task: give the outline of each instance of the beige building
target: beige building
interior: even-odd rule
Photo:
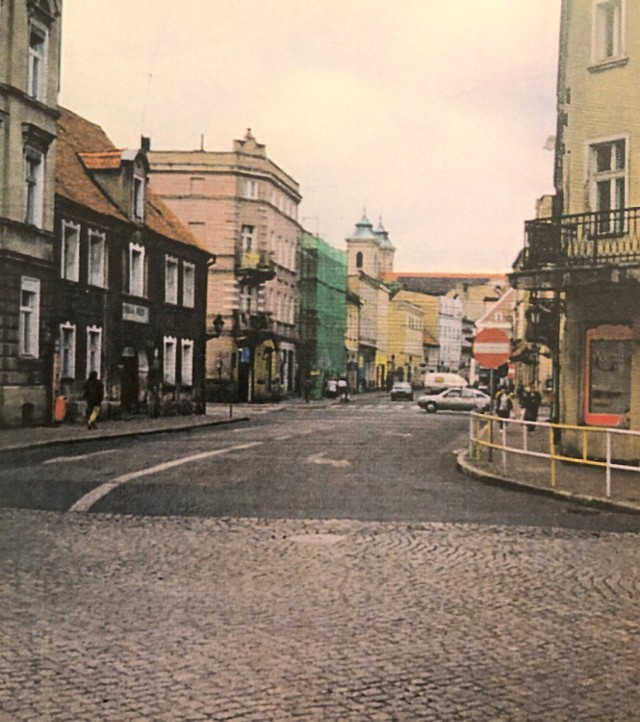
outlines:
[[[423,328],[423,312],[420,307],[406,300],[396,296],[389,303],[387,352],[389,360],[389,372],[393,378],[412,382],[421,383],[424,357],[423,352],[424,333]]]
[[[243,139],[234,141],[232,152],[184,151],[153,151],[149,153],[152,188],[218,259],[209,271],[207,323],[210,339],[207,345],[207,374],[210,398],[221,398],[230,381],[236,386],[239,400],[256,401],[276,398],[294,391],[296,384],[298,245],[299,234],[298,207],[301,200],[298,183],[267,157],[266,148],[248,131]]]
[[[558,109],[555,163],[555,193],[551,215],[525,223],[526,244],[514,266],[511,284],[534,294],[529,317],[534,331],[553,339],[555,399],[554,418],[567,423],[612,426],[628,423],[630,413],[631,428],[640,429],[640,293],[640,118],[640,4],[631,0],[563,0],[560,33],[560,60],[557,97]]]
[[[54,351],[54,335],[48,310],[53,295],[55,155],[62,1],[58,0],[3,0],[0,5],[0,425],[44,423],[52,419],[51,366]]]
[[[347,349],[347,367],[349,378],[358,380],[353,388],[361,391],[385,386],[390,363],[390,355],[388,351],[388,320],[390,289],[382,280],[383,275],[392,270],[395,250],[381,221],[376,230],[364,213],[353,234],[347,238],[347,277],[348,291],[359,298],[358,315],[358,348],[355,354]]]

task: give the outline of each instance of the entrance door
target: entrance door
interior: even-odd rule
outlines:
[[[139,386],[138,356],[134,349],[126,348],[122,360],[122,376],[121,399],[122,406],[127,412],[134,413],[137,409]]]

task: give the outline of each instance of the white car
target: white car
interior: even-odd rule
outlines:
[[[428,413],[434,413],[439,410],[472,411],[488,411],[491,405],[491,397],[488,395],[476,389],[470,388],[452,388],[441,392],[433,394],[427,394],[418,398],[417,404]]]

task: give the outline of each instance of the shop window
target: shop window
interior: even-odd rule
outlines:
[[[19,337],[19,354],[26,357],[37,358],[39,354],[39,325],[40,303],[40,279],[22,276],[21,281],[20,300]]]
[[[181,382],[183,386],[193,386],[193,340],[183,339],[181,342]]]
[[[176,381],[176,337],[164,337],[163,346],[163,382],[170,385],[175,385]]]
[[[585,382],[585,423],[604,426],[618,426],[630,409],[631,387],[632,329],[626,326],[603,325],[588,331],[586,337]]]
[[[66,379],[74,379],[76,374],[75,362],[76,354],[76,326],[70,323],[60,324],[60,362],[61,378]]]
[[[87,327],[87,349],[86,372],[87,377],[93,371],[95,371],[100,379],[102,375],[101,370],[102,342],[102,329],[96,326]]]

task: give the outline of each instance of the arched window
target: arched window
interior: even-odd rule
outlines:
[[[363,267],[363,256],[362,252],[358,252],[356,255],[356,266],[359,270]]]

